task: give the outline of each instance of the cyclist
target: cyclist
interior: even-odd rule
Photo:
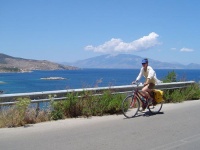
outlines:
[[[142,89],[142,94],[143,96],[148,98],[148,105],[151,105],[152,103],[153,98],[151,97],[149,93],[154,89],[155,85],[155,84],[163,82],[159,80],[158,80],[156,76],[156,74],[152,67],[148,65],[148,59],[146,58],[142,60],[142,67],[138,76],[136,79],[137,80],[132,83],[137,82],[142,78],[140,77],[144,76],[146,79],[144,83],[144,87]],[[147,104],[146,104],[142,106],[143,110],[146,108]]]

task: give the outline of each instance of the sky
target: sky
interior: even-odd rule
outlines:
[[[195,63],[200,64],[200,1],[198,0],[0,0],[0,53],[6,54],[15,57],[40,60],[47,60],[55,62],[72,62],[106,54],[112,54],[114,55],[122,53],[131,54],[164,62],[175,62],[183,64]]]

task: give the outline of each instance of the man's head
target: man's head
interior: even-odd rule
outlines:
[[[146,58],[142,60],[142,64],[148,64],[148,59]]]
[[[146,58],[142,60],[142,66],[146,71],[148,64],[148,59]]]

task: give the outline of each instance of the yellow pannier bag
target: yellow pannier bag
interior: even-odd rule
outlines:
[[[154,94],[154,98],[157,103],[159,103],[163,101],[163,96],[164,92],[161,90],[155,89],[153,90]]]

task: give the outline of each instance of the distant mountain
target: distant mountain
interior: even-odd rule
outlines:
[[[22,58],[14,57],[4,54],[0,53],[0,72],[23,72],[35,70],[69,70],[78,69],[75,67],[69,66],[56,63],[44,60],[40,60],[26,59]]]
[[[141,61],[143,58],[139,56],[128,54],[119,54],[115,55],[105,54],[107,55],[103,55],[83,60],[80,60],[73,63],[62,63],[74,66],[81,68],[119,68],[136,69],[141,68]],[[149,60],[149,65],[156,69],[200,69],[200,64],[193,64],[185,65],[177,63],[173,63],[163,62],[155,60],[148,58]]]
[[[185,67],[188,69],[200,69],[200,65],[199,64],[191,63]]]

